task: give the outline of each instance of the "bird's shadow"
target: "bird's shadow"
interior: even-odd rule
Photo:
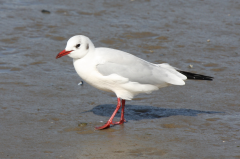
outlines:
[[[210,111],[205,111],[189,109],[182,109],[184,108],[179,109],[161,108],[152,106],[132,105],[126,105],[125,108],[125,113],[124,115],[127,120],[134,120],[151,119],[167,117],[180,115],[185,116],[196,116],[199,114],[211,114],[222,113],[224,112]],[[99,105],[95,107],[91,110],[87,111],[88,112],[92,112],[97,115],[110,117],[116,108],[116,105],[110,104],[106,104],[102,105]],[[121,113],[119,110],[118,113],[117,112],[116,117],[120,117]],[[86,113],[85,112],[81,112],[84,113]]]

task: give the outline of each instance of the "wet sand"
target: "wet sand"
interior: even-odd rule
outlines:
[[[156,0],[102,1],[77,1],[71,0],[67,2],[50,0],[39,1],[27,0],[0,2],[1,23],[0,28],[0,100],[0,159],[9,159],[57,158],[76,159],[88,158],[92,159],[101,158],[107,159],[122,158],[169,158],[173,159],[212,158],[216,159],[235,158],[240,158],[240,98],[239,71],[240,51],[239,47],[240,23],[240,4],[238,0],[227,1],[221,0],[169,1],[161,2]],[[108,47],[126,51],[146,60],[155,63],[166,62],[183,70],[199,73],[215,77],[213,81],[187,81],[185,86],[173,86],[162,89],[149,95],[139,95],[135,99],[126,103],[126,115],[127,123],[100,131],[95,130],[93,126],[100,126],[108,120],[116,104],[116,95],[97,90],[85,83],[82,87],[77,84],[82,80],[75,72],[70,58],[66,57],[56,60],[57,53],[64,49],[67,41],[70,37],[77,34],[82,34],[90,37],[96,47]],[[40,12],[44,9],[51,12]],[[118,115],[115,120],[120,120]]]

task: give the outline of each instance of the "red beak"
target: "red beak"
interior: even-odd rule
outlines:
[[[60,52],[56,57],[56,59],[61,57],[67,55],[73,51],[66,51],[64,50]]]

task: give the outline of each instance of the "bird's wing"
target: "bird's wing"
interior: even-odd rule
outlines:
[[[183,85],[185,84],[183,80],[170,69],[174,69],[171,67],[165,68],[160,65],[156,65],[143,60],[133,55],[118,50],[103,48],[98,48],[97,54],[102,61],[101,63],[97,65],[97,69],[102,75],[106,76],[114,74],[116,74],[125,78],[132,82],[137,82],[141,84],[149,84],[159,86],[167,83],[177,85]]]

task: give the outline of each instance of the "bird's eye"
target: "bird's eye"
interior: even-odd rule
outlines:
[[[80,44],[78,44],[77,43],[76,48],[80,47]]]

